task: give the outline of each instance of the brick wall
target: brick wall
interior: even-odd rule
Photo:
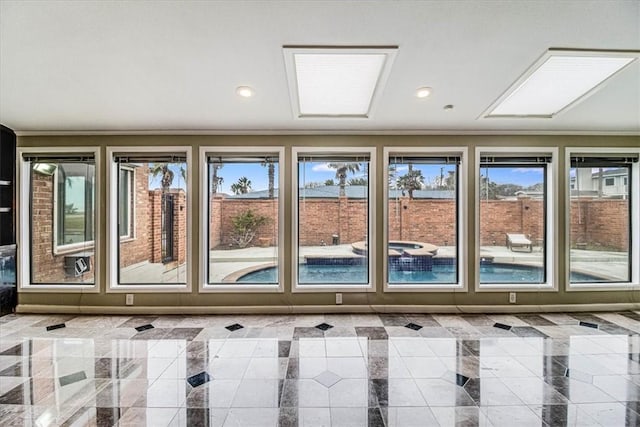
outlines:
[[[543,219],[544,204],[542,200],[526,198],[515,200],[484,200],[480,202],[480,219],[481,227],[480,246],[505,245],[506,239],[505,233],[518,233],[528,235],[533,242],[537,239],[543,239]]]
[[[256,235],[250,246],[268,245],[277,245],[278,231],[278,204],[277,199],[257,199],[251,200],[223,199],[218,196],[214,196],[211,200],[210,233],[210,247],[215,248],[219,246],[222,248],[227,248],[233,244],[231,237],[233,234],[233,224],[232,219],[236,217],[240,214],[250,209],[255,215],[268,217],[267,222],[258,228]]]
[[[571,201],[571,244],[574,249],[577,243],[586,244],[589,249],[629,251],[629,232],[628,228],[629,200],[584,199]]]
[[[388,207],[389,223],[389,240],[403,240],[427,242],[440,246],[454,246],[456,241],[455,216],[456,202],[451,200],[412,200],[407,197],[402,197],[397,200],[391,200]]]
[[[135,230],[134,235],[134,239],[122,239],[120,247],[120,267],[122,268],[148,260],[151,254],[149,242],[150,236],[150,208],[148,190],[148,166],[138,167],[134,169],[134,180],[135,184],[134,193],[134,202],[135,204],[133,221]]]

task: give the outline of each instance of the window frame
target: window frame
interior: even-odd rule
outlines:
[[[627,185],[631,201],[629,223],[629,229],[630,238],[628,262],[631,270],[630,282],[592,283],[572,283],[570,279],[571,269],[570,251],[571,213],[570,207],[571,195],[569,187],[566,188],[565,240],[566,244],[565,259],[566,270],[565,275],[565,290],[569,292],[598,291],[627,291],[640,290],[640,265],[633,262],[633,256],[637,258],[640,254],[640,197],[636,195],[640,193],[640,161],[631,164],[631,175]],[[640,148],[628,147],[605,148],[601,147],[565,147],[565,173],[568,182],[571,168],[571,157],[580,154],[586,154],[596,156],[606,154],[620,155],[627,154],[640,156]]]
[[[101,235],[99,226],[101,215],[98,206],[101,195],[101,172],[100,147],[93,146],[61,147],[18,147],[16,156],[17,168],[17,181],[16,194],[18,199],[16,216],[18,233],[17,264],[17,280],[19,292],[64,293],[99,293],[101,285]],[[94,195],[96,206],[94,210],[94,237],[93,244],[83,248],[93,250],[94,257],[93,268],[94,277],[93,284],[81,283],[71,283],[67,284],[55,283],[32,283],[31,278],[31,220],[30,216],[31,182],[31,168],[28,162],[24,160],[24,155],[35,155],[37,154],[65,155],[82,154],[89,154],[94,156],[95,166],[95,180]],[[68,248],[63,252],[57,252],[55,242],[57,238],[56,234],[51,238],[54,242],[53,253],[58,256],[78,250]],[[56,215],[56,208],[52,214]],[[56,232],[52,226],[52,233]]]
[[[201,146],[199,151],[200,181],[200,204],[199,211],[200,247],[199,292],[204,293],[284,293],[285,271],[285,225],[284,221],[286,193],[284,189],[285,185],[285,148],[281,146]],[[210,219],[208,156],[219,154],[223,156],[234,153],[254,156],[277,155],[278,159],[278,177],[277,181],[278,195],[278,247],[277,251],[278,257],[278,284],[212,284],[208,282],[209,270],[209,227]]]
[[[468,182],[467,178],[468,168],[468,147],[385,147],[383,161],[383,196],[383,274],[384,292],[468,292],[468,268],[465,255],[468,250],[468,239],[463,238],[468,234],[468,211],[467,207],[468,191]],[[388,279],[389,261],[386,251],[389,243],[389,192],[388,171],[391,157],[398,154],[411,155],[428,158],[446,155],[459,156],[457,190],[456,212],[457,274],[457,283],[449,284],[437,284],[419,283],[411,285],[405,283],[399,284],[391,284]]]
[[[136,179],[135,168],[126,166],[121,166],[121,169],[124,170],[129,177],[129,192],[127,196],[127,204],[129,208],[127,213],[129,226],[127,235],[120,235],[119,237],[120,241],[128,241],[135,240],[136,236],[135,218],[136,208],[135,210],[136,200]],[[121,182],[118,176],[118,184]],[[118,210],[118,221],[120,212]]]
[[[377,148],[368,146],[360,147],[315,147],[293,146],[291,150],[291,183],[292,187],[291,196],[291,212],[292,216],[291,225],[292,234],[291,239],[291,293],[326,293],[341,292],[345,293],[358,292],[376,292],[376,273],[374,267],[374,262],[377,257],[376,218],[376,182],[378,178],[376,173],[377,161]],[[299,284],[298,279],[299,254],[298,239],[299,226],[298,221],[299,190],[298,157],[306,155],[335,155],[339,156],[354,155],[352,156],[363,155],[369,156],[368,198],[368,282],[364,284],[337,285],[327,283],[307,284]]]
[[[474,260],[475,282],[475,292],[558,292],[558,267],[559,239],[550,238],[558,231],[558,191],[556,190],[558,181],[558,147],[551,146],[547,147],[535,146],[531,147],[512,147],[484,146],[475,148],[475,174],[473,179],[475,196],[475,256]],[[481,157],[488,155],[500,156],[509,154],[535,157],[536,156],[544,156],[551,157],[551,161],[547,163],[545,179],[546,183],[545,194],[546,198],[545,215],[545,282],[538,284],[528,284],[520,285],[513,283],[480,283],[480,252],[481,248],[480,241],[481,232],[480,225],[480,197],[479,182]]]
[[[53,255],[62,255],[72,253],[82,249],[93,249],[95,245],[96,224],[93,225],[93,229],[94,239],[76,243],[66,244],[58,244],[58,238],[60,215],[60,203],[58,199],[59,195],[59,180],[58,173],[59,169],[57,169],[53,175],[53,221],[52,225],[53,233]],[[93,186],[94,198],[94,204],[93,209],[97,210],[97,200],[95,197],[96,186],[97,180],[94,180]],[[85,199],[86,197],[86,186],[85,188]]]
[[[110,146],[106,147],[107,163],[106,177],[107,183],[107,207],[108,213],[107,236],[107,280],[106,293],[192,293],[193,243],[189,236],[193,236],[192,229],[193,208],[192,179],[193,173],[192,150],[190,146]],[[187,212],[186,219],[187,223],[186,256],[186,282],[182,284],[162,284],[158,283],[132,284],[119,284],[119,245],[124,240],[119,237],[118,222],[119,217],[118,204],[118,164],[115,160],[115,155],[124,153],[141,154],[174,154],[178,153],[185,154],[187,167],[186,198]]]

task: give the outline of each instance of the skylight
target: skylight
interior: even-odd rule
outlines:
[[[550,118],[593,92],[600,87],[611,77],[637,58],[637,53],[632,53],[588,51],[549,50],[540,60],[536,62],[524,76],[520,79],[495,103],[489,109],[485,117],[535,117]]]
[[[331,117],[368,118],[380,93],[388,75],[397,48],[309,48],[285,47],[284,51],[289,81],[292,105],[297,118],[313,117]]]

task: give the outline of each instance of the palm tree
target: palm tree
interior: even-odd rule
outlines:
[[[174,177],[174,172],[169,168],[170,163],[151,163],[149,170],[153,177],[155,178],[159,175],[161,175],[161,184],[163,193],[166,193],[172,185]],[[184,182],[186,182],[186,171],[182,165],[180,164],[179,169]]]
[[[360,164],[353,162],[339,162],[337,163],[329,163],[328,167],[336,170],[335,178],[338,178],[340,190],[339,195],[342,197],[346,195],[345,190],[347,173],[351,172],[352,173],[356,172],[360,170]]]
[[[223,167],[223,163],[211,163],[212,172],[211,183],[211,190],[212,194],[216,194],[219,188],[223,182],[224,181],[223,177],[218,176],[218,170],[222,168]]]
[[[413,199],[413,192],[416,190],[422,189],[424,182],[424,178],[421,170],[415,170],[411,169],[405,175],[401,176],[398,180],[398,188],[404,191],[407,191],[410,199]]]
[[[397,177],[397,165],[394,164],[390,164],[388,168],[388,185],[390,189],[394,189]]]
[[[239,194],[247,194],[251,189],[251,182],[248,178],[243,176],[244,177],[239,178],[237,182],[231,185],[231,190],[234,194],[238,195]]]
[[[267,166],[268,170],[268,197],[271,199],[275,198],[274,197],[274,186],[275,170],[275,166],[273,162],[269,160],[265,160],[261,165],[263,166]]]
[[[367,179],[364,177],[361,177],[357,178],[353,178],[349,179],[348,184],[348,185],[355,186],[366,186],[368,183]]]

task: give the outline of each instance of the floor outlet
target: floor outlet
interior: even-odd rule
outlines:
[[[509,303],[514,304],[516,303],[516,293],[514,292],[510,292],[509,295]]]
[[[134,294],[126,294],[126,305],[133,305],[134,303]]]
[[[340,293],[336,293],[336,304],[342,304],[342,294]]]

